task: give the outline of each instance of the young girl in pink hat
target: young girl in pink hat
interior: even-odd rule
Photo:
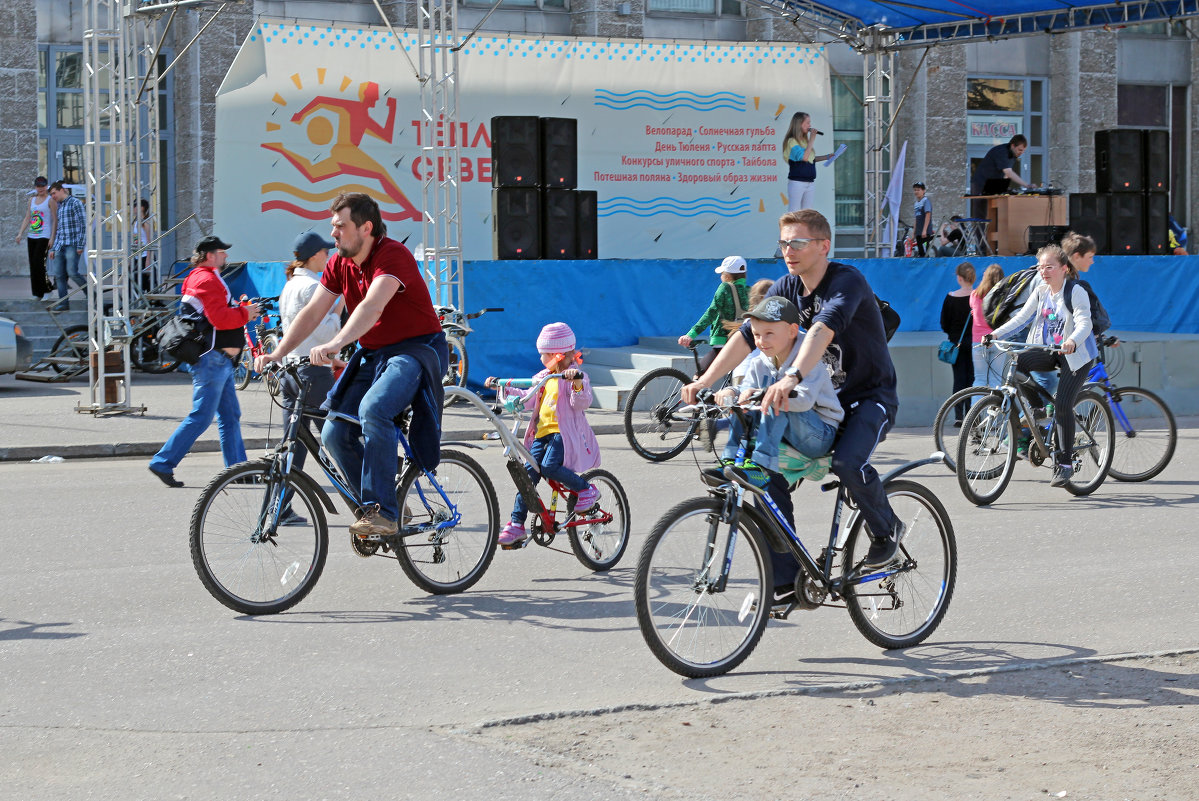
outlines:
[[[525,468],[535,485],[543,475],[578,493],[575,511],[587,511],[600,501],[600,490],[580,477],[580,473],[599,466],[600,458],[597,440],[584,415],[593,400],[588,376],[573,365],[577,355],[575,334],[566,323],[558,322],[545,326],[539,334],[536,344],[544,369],[533,376],[534,384],[549,373],[561,373],[561,379],[549,381],[541,388],[529,407],[536,410],[525,431],[524,444],[541,467],[540,474],[531,467]],[[529,511],[521,495],[517,493],[510,522],[506,524],[499,537],[500,546],[513,546],[527,538],[525,521]],[[514,388],[506,388],[507,392],[522,396],[526,393]],[[493,387],[496,379],[489,376],[484,386]]]

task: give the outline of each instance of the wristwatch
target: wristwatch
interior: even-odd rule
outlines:
[[[783,370],[783,375],[787,377],[794,377],[798,382],[802,382],[803,377],[798,368],[793,366]]]

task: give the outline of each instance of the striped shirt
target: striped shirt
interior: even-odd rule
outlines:
[[[69,195],[58,207],[58,215],[55,239],[50,249],[56,251],[64,247],[73,247],[83,249],[86,245],[86,220],[84,206],[78,198]]]

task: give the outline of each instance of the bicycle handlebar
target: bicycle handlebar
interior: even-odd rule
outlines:
[[[989,344],[993,345],[1002,352],[1007,352],[1025,350],[1034,350],[1038,349],[1053,353],[1059,353],[1063,352],[1061,348],[1053,346],[1034,343],[1014,341],[996,340],[992,339]]]

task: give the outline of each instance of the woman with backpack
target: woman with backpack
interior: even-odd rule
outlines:
[[[1073,475],[1070,449],[1062,449],[1062,444],[1073,443],[1075,431],[1074,402],[1079,389],[1086,381],[1090,367],[1098,353],[1092,329],[1091,305],[1088,293],[1071,275],[1072,268],[1063,250],[1054,244],[1040,249],[1037,254],[1037,269],[1041,282],[1034,287],[1026,303],[1013,317],[982,340],[989,345],[992,338],[1002,340],[1030,323],[1027,342],[1061,349],[1056,351],[1038,349],[1023,351],[1017,357],[1016,368],[1022,372],[1059,370],[1059,380],[1054,400],[1053,424],[1056,436],[1055,466],[1050,486],[1063,487]],[[1021,387],[1033,407],[1039,406],[1040,397],[1032,387]]]
[[[1087,273],[1093,264],[1097,250],[1095,242],[1091,237],[1071,231],[1063,237],[1061,246],[1072,268],[1071,276],[1087,291],[1091,304],[1093,334],[1098,337],[1106,332],[1110,326],[1110,317],[1095,293],[1089,282],[1080,277],[1080,273]]]

